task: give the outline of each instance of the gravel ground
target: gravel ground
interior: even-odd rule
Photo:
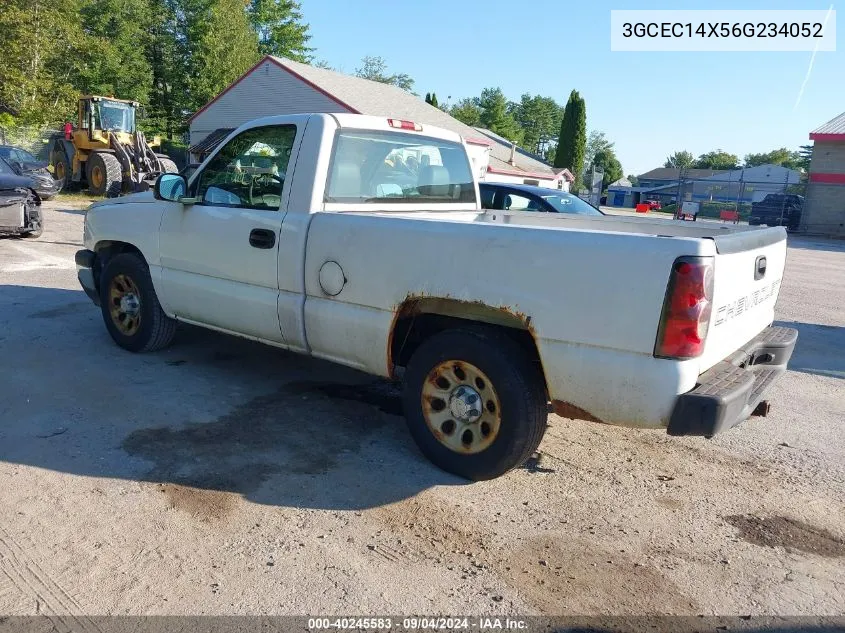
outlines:
[[[184,327],[171,350],[139,356],[119,350],[108,337],[99,312],[78,288],[72,257],[80,244],[83,213],[79,203],[47,203],[45,234],[38,240],[0,240],[0,420],[0,614],[69,614],[77,618],[109,614],[639,614],[845,614],[845,436],[845,243],[793,238],[777,313],[779,321],[801,331],[791,370],[773,389],[771,416],[754,419],[715,439],[677,438],[551,416],[540,459],[498,480],[470,485],[432,467],[416,450],[404,426],[395,389],[359,373],[215,333]]]

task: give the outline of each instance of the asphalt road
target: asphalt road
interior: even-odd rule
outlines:
[[[184,327],[172,348],[157,354],[135,355],[119,350],[107,336],[99,312],[78,288],[72,258],[81,241],[82,210],[63,202],[47,204],[45,234],[38,240],[0,239],[0,614],[63,614],[79,623],[96,614],[474,613],[479,614],[845,614],[845,277],[845,243],[791,237],[788,265],[777,310],[778,320],[801,330],[791,370],[772,392],[772,413],[710,440],[623,429],[552,416],[539,460],[494,481],[472,485],[440,472],[420,456],[405,429],[395,389],[362,374],[215,333]]]

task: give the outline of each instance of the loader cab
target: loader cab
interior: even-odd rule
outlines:
[[[78,129],[84,133],[89,142],[106,140],[107,132],[130,136],[136,131],[136,111],[139,104],[136,102],[97,96],[84,96],[79,99],[78,112]],[[124,143],[126,139],[121,139]]]

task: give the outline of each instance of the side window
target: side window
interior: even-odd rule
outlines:
[[[281,125],[255,128],[243,132],[227,143],[197,177],[195,196],[205,205],[237,207],[267,210],[279,210],[285,177],[296,133],[296,125]]]
[[[483,187],[480,187],[481,205],[483,209],[495,209],[494,204],[495,193],[495,189],[481,186]]]
[[[529,198],[515,193],[509,193],[505,195],[504,204],[504,210],[540,210],[539,206]]]

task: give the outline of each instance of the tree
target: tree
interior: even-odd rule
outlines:
[[[700,155],[693,165],[694,168],[702,169],[725,170],[737,169],[739,161],[737,156],[732,154],[727,153],[720,149]]]
[[[512,116],[523,130],[523,146],[530,151],[540,154],[554,141],[559,130],[563,112],[561,107],[551,98],[538,95],[523,94],[519,103],[513,105],[511,109]]]
[[[593,165],[596,155],[600,152],[609,152],[613,153],[614,143],[609,141],[604,132],[594,130],[589,133],[586,145],[584,163],[586,167]]]
[[[438,101],[435,93],[426,93],[425,100],[426,103],[435,107],[439,107]]]
[[[144,123],[151,129],[162,132],[171,139],[183,125],[185,113],[189,112],[186,89],[189,83],[188,76],[187,43],[183,35],[185,26],[184,22],[177,13],[177,2],[173,0],[150,0],[151,6],[150,13],[151,17],[149,33],[146,39],[146,55],[150,65],[152,77],[147,105],[148,120]]]
[[[88,40],[80,54],[81,67],[76,70],[72,81],[79,92],[87,94],[112,95],[120,98],[135,100],[143,103],[147,102],[153,78],[151,66],[143,43],[148,39],[152,20],[150,3],[144,0],[129,2],[121,0],[84,0],[79,16]]]
[[[683,169],[691,168],[695,162],[694,156],[688,151],[683,150],[681,151],[677,151],[670,155],[664,163],[664,167],[668,168]]]
[[[188,82],[190,89],[187,105],[189,111],[194,111],[215,97],[258,61],[258,37],[251,27],[248,16],[244,8],[244,0],[184,0],[188,8],[186,12],[186,34],[189,45]]]
[[[801,145],[798,151],[799,158],[796,167],[806,172],[809,172],[813,151],[814,146],[810,144],[811,145]]]
[[[523,139],[523,131],[508,109],[508,102],[500,88],[486,88],[482,92],[477,104],[481,108],[480,125],[501,136],[517,144],[521,143]]]
[[[581,184],[586,146],[586,108],[585,103],[576,90],[572,90],[563,114],[554,165],[558,168],[568,168],[575,178],[574,189],[577,191]]]
[[[638,178],[635,174],[630,174],[626,176],[626,179],[630,182],[633,187],[637,187],[639,184]]]
[[[800,168],[802,161],[801,153],[795,151],[791,151],[786,148],[780,148],[766,153],[752,154],[747,154],[744,159],[745,167],[751,167],[769,164],[783,166],[792,169]]]
[[[295,0],[248,0],[247,10],[251,26],[258,36],[258,50],[261,55],[267,54],[284,57],[307,64],[311,61],[314,49],[308,46],[310,38],[309,25],[303,22],[300,3]]]
[[[603,172],[602,189],[604,190],[612,183],[622,178],[624,173],[621,165],[612,148],[600,150],[595,154],[592,165],[595,169]]]
[[[474,127],[480,126],[482,110],[477,103],[477,99],[469,98],[465,98],[455,103],[450,109],[449,114],[456,119],[469,126]]]
[[[386,62],[382,57],[372,56],[365,56],[362,60],[362,66],[355,71],[356,76],[366,79],[396,86],[412,93],[414,81],[409,75],[403,73],[388,75]]]
[[[0,49],[2,56],[0,67],[0,104],[17,113],[17,122],[21,124],[35,124],[56,123],[73,115],[78,94],[72,82],[80,69],[82,52],[86,52],[86,44],[89,40],[83,31],[80,18],[81,0],[69,0],[62,2],[48,2],[44,0],[4,0],[0,16]]]

